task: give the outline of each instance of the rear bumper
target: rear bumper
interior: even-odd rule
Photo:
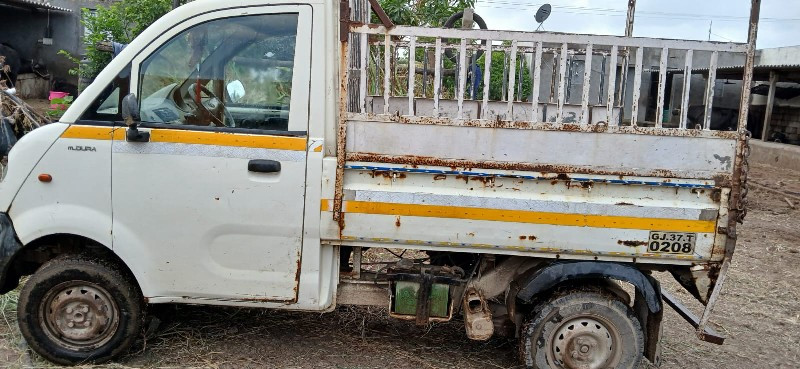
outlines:
[[[3,294],[12,290],[16,287],[17,283],[9,283],[8,276],[12,261],[17,252],[22,248],[22,244],[18,240],[12,223],[7,213],[0,213],[0,294]]]

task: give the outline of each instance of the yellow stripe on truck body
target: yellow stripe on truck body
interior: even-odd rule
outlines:
[[[159,129],[150,130],[151,135],[150,142],[192,144],[269,149],[297,151],[306,151],[306,137],[296,137],[246,134],[219,132],[206,132],[185,130],[165,129]],[[126,130],[122,127],[103,127],[72,125],[60,137],[65,138],[99,140],[124,140]]]
[[[385,203],[350,201],[345,201],[343,207],[345,213],[425,217],[523,223],[542,224],[566,226],[602,228],[652,230],[699,233],[710,233],[714,231],[716,222],[712,221],[676,219],[642,218],[615,216],[559,213],[513,210],[413,204]],[[322,211],[330,211],[330,200],[322,200]]]

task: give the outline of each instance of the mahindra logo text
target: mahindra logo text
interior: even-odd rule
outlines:
[[[97,151],[95,147],[87,146],[68,146],[68,150],[71,151],[88,151],[95,152]]]

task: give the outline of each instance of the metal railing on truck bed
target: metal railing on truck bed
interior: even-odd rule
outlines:
[[[544,179],[558,178],[590,184],[595,183],[716,189],[712,194],[721,225],[728,221],[729,208],[739,219],[745,211],[741,200],[746,148],[746,120],[750,89],[742,88],[740,117],[735,131],[712,130],[715,72],[721,53],[744,53],[747,64],[752,66],[754,41],[747,44],[596,35],[393,26],[383,13],[384,26],[343,20],[340,98],[340,117],[337,130],[337,172],[332,208],[334,219],[341,221],[345,169],[383,168],[367,163],[392,164],[395,172],[418,167],[433,173],[442,167],[463,175]],[[671,95],[668,80],[671,56],[683,59],[682,88],[678,90],[680,111],[675,121],[664,120],[663,112]],[[702,60],[710,71],[702,89],[703,117],[692,122],[688,113],[692,91],[702,90],[692,80],[691,70]],[[650,82],[651,104],[655,109],[642,102],[645,82]],[[365,2],[358,2],[357,19],[367,20]],[[743,83],[748,87],[753,74],[746,71]],[[343,1],[343,19],[349,19],[347,3]],[[652,74],[650,79],[644,78],[646,61]],[[735,225],[729,224],[725,231],[734,232]],[[579,85],[580,94],[570,94]],[[477,167],[481,173],[468,174]],[[721,257],[721,248],[712,253]]]
[[[725,188],[738,181],[733,161],[744,151],[736,141],[743,141],[749,89],[743,89],[740,120],[736,130],[712,130],[715,73],[720,53],[748,53],[749,44],[574,34],[413,27],[350,23],[346,29],[342,76],[342,100],[339,145],[340,167],[345,161],[380,162],[565,173],[569,172],[671,178],[712,179]],[[670,96],[668,75],[670,55],[684,58],[677,122],[662,119]],[[709,71],[702,96],[702,118],[692,120],[688,114],[693,90],[691,71],[699,59],[707,60]],[[418,135],[451,134],[451,146],[444,149],[423,140],[421,145],[412,145]],[[491,133],[461,132],[443,129],[418,129],[418,125],[483,128],[494,128]],[[377,132],[411,143],[393,150],[373,134]],[[649,80],[645,77],[645,60],[658,62],[647,69],[653,74]],[[654,96],[643,99],[643,82],[651,84],[649,90]],[[506,147],[488,147],[484,144],[502,141]],[[378,128],[375,123],[402,123],[404,127],[387,125]],[[588,133],[592,135],[560,135],[554,132]],[[580,86],[579,102],[570,92]],[[514,135],[497,128],[518,130]],[[691,136],[694,140],[672,139]],[[346,138],[350,131],[357,136]]]
[[[380,119],[384,116],[401,116],[406,123],[433,123],[493,127],[508,128],[557,129],[588,129],[591,124],[606,123],[612,132],[672,135],[719,136],[705,132],[710,130],[714,95],[715,73],[720,52],[746,53],[748,44],[556,33],[450,29],[396,26],[390,30],[383,26],[361,25],[351,28],[351,38],[357,47],[352,49],[348,73],[352,82],[348,110],[350,119]],[[639,114],[644,58],[658,55],[658,65],[652,67],[658,74],[656,113],[664,111],[670,52],[685,59],[680,102],[679,128],[700,132],[614,129],[623,125],[619,109],[626,98],[629,61],[633,61],[631,112],[626,125],[633,128],[664,128],[663,120],[653,118],[649,124],[640,120]],[[705,113],[701,122],[690,127],[688,114],[695,53],[707,53],[709,73],[704,96]],[[502,62],[502,94],[498,94],[491,82],[498,82],[498,76],[493,76],[492,64],[500,54]],[[577,85],[582,86],[579,104],[569,104],[570,92]],[[576,63],[584,66],[579,84],[573,79]],[[594,65],[600,61],[602,69],[596,74]],[[408,101],[400,104],[400,94]]]

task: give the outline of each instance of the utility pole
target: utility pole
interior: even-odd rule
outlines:
[[[708,34],[708,41],[711,41],[712,29],[713,24],[713,20],[710,20],[710,22]]]
[[[172,8],[174,9],[180,6],[181,4],[180,5],[180,0],[172,0]]]
[[[626,20],[625,37],[633,37],[633,30],[636,4],[636,0],[629,0],[628,4],[628,8]]]

